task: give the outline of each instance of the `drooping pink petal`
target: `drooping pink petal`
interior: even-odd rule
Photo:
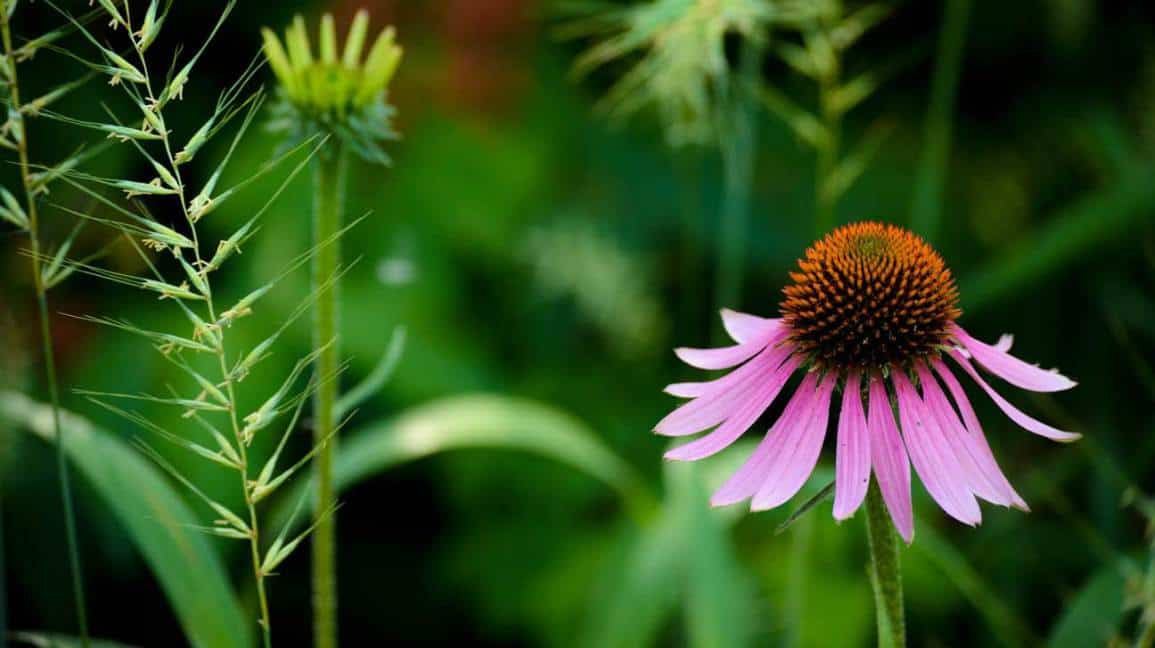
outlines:
[[[962,417],[963,422],[970,438],[972,453],[980,467],[992,482],[1010,498],[1011,505],[1025,511],[1029,511],[1029,506],[1016,491],[999,467],[976,415],[962,386],[943,360],[936,359],[931,362],[934,369],[948,389]]]
[[[998,505],[1008,506],[1013,502],[1010,494],[1001,487],[1003,481],[1001,471],[996,479],[980,464],[977,449],[973,447],[970,436],[950,404],[930,369],[924,363],[919,363],[916,368],[927,412],[934,420],[943,440],[948,446],[959,469],[964,476],[969,490],[982,499]]]
[[[911,543],[914,535],[910,477],[910,466],[907,452],[893,417],[890,401],[881,377],[871,377],[869,387],[869,401],[867,425],[870,439],[870,453],[872,466],[881,494],[897,530],[906,543]]]
[[[806,425],[796,427],[767,471],[767,478],[753,498],[751,505],[753,511],[768,510],[778,506],[790,499],[798,492],[812,473],[820,455],[828,424],[831,396],[838,377],[828,373],[819,384]]]
[[[870,441],[865,413],[863,408],[859,373],[855,369],[848,373],[845,383],[837,431],[835,494],[833,508],[833,517],[838,520],[844,520],[852,516],[861,504],[868,488],[870,476]]]
[[[748,360],[768,345],[768,340],[772,337],[780,338],[783,332],[778,330],[772,330],[765,339],[755,338],[746,342],[726,347],[702,349],[698,348],[680,347],[675,349],[675,354],[685,363],[696,368],[708,370],[718,370],[732,368]]]
[[[980,365],[995,375],[1020,388],[1038,392],[1052,392],[1066,390],[1078,384],[1054,370],[1045,370],[1025,362],[994,346],[978,341],[957,325],[952,325],[952,334]]]
[[[695,398],[725,391],[733,387],[735,383],[743,379],[742,367],[720,377],[709,381],[676,383],[668,385],[663,391],[672,395],[683,398]],[[760,353],[764,353],[767,349],[788,345],[782,345],[783,340],[787,337],[788,331],[780,328],[770,332],[766,338],[760,342],[751,344],[764,344]]]
[[[812,405],[817,397],[816,387],[817,377],[812,373],[808,373],[791,398],[779,419],[775,422],[749,458],[714,494],[711,498],[711,504],[715,506],[723,506],[741,501],[754,495],[765,479],[767,466],[780,451],[788,432],[796,427],[805,425],[813,408]]]
[[[717,428],[705,436],[672,449],[665,454],[665,458],[670,460],[689,461],[701,459],[717,453],[729,446],[751,427],[773,402],[801,362],[801,358],[792,355],[773,374],[766,378],[746,402],[739,405],[739,409]]]
[[[775,371],[792,352],[791,348],[784,346],[766,348],[750,362],[715,381],[712,387],[690,401],[680,406],[660,421],[655,427],[655,433],[667,436],[683,436],[700,432],[720,424],[738,409],[760,385],[773,377]]]
[[[911,461],[918,475],[929,493],[945,512],[965,524],[974,525],[981,521],[981,512],[973,495],[967,487],[965,477],[953,462],[949,448],[943,440],[935,422],[926,415],[925,406],[908,379],[902,371],[894,371],[891,377],[895,388],[901,429]]]
[[[749,369],[756,359],[746,365],[718,378],[709,381],[676,383],[668,385],[664,390],[668,394],[683,398],[697,398],[722,393],[733,388],[739,382],[743,381],[748,375]]]
[[[670,395],[681,398],[693,398],[701,395],[706,388],[707,383],[699,382],[684,382],[682,383],[673,383],[665,387],[663,391]]]
[[[775,329],[781,326],[781,319],[769,319],[728,309],[721,309],[721,315],[726,333],[736,342],[741,344],[762,339],[769,336]]]
[[[968,359],[956,350],[949,350],[951,356],[979,385],[1008,417],[1021,427],[1031,432],[1059,442],[1070,442],[1081,438],[1081,434],[1060,430],[1039,421],[1027,415],[1007,401],[992,388],[979,374],[970,363]]]

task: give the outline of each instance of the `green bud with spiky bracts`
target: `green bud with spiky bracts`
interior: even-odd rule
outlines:
[[[387,102],[387,92],[402,57],[402,49],[395,41],[395,30],[391,27],[382,30],[363,58],[369,25],[368,13],[362,9],[354,18],[343,47],[339,48],[335,23],[331,14],[325,14],[320,22],[317,52],[315,56],[302,16],[297,16],[285,31],[283,41],[272,29],[262,29],[265,56],[279,84],[281,101],[273,106],[272,130],[283,132],[296,141],[319,133],[337,137],[364,159],[387,164],[389,159],[382,148],[382,142],[397,138],[391,126],[394,110]]]

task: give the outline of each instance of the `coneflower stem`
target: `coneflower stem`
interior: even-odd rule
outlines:
[[[327,283],[338,271],[340,260],[340,247],[337,235],[341,227],[346,166],[346,153],[339,142],[321,152],[315,163],[314,184],[314,245],[321,245],[313,260],[313,287],[317,292],[313,323],[313,344],[320,352],[317,359],[316,376],[337,376],[340,350],[338,330],[339,312],[338,282]],[[338,381],[334,379],[320,381],[314,396],[313,421],[314,443],[320,447],[315,459],[316,480],[317,484],[314,511],[316,526],[312,540],[314,625],[316,648],[337,648],[337,622],[336,559],[333,472],[333,458],[336,444],[334,411],[338,394]]]
[[[32,184],[27,131],[22,119],[22,107],[9,19],[8,0],[0,0],[0,31],[5,55],[3,63],[7,68],[11,114],[16,115],[20,122],[19,132],[13,135],[17,145],[30,244],[31,269],[37,302],[42,353],[53,418],[53,435],[55,440],[57,472],[64,515],[66,542],[71,574],[72,590],[78,630],[82,646],[89,648],[89,639],[82,571],[78,546],[73,497],[60,418],[60,408],[53,339],[51,333],[47,295],[41,260],[41,245],[37,205]]]
[[[882,648],[904,648],[906,644],[903,593],[900,566],[898,538],[877,485],[872,481],[866,497],[866,522],[870,556],[869,570],[875,602],[878,636],[878,645]]]
[[[730,82],[728,90],[729,102],[718,128],[718,134],[724,177],[724,190],[719,237],[718,264],[715,295],[718,307],[736,308],[740,298],[745,259],[745,242],[747,235],[754,169],[756,156],[754,108],[749,88],[756,85],[760,71],[761,49],[747,43],[741,50],[739,78]]]

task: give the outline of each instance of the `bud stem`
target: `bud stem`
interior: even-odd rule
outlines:
[[[318,351],[316,371],[318,376],[337,376],[340,359],[340,348],[338,342],[339,300],[338,281],[331,281],[338,271],[340,260],[340,241],[337,235],[341,227],[346,167],[346,152],[339,142],[321,152],[315,162],[314,185],[314,243],[320,246],[314,258],[312,275],[313,287],[317,292],[313,323],[313,346]],[[315,647],[320,648],[337,648],[337,593],[336,589],[335,500],[332,471],[336,438],[334,434],[335,418],[334,412],[338,394],[338,381],[334,379],[319,381],[314,398],[314,444],[320,447],[315,459],[317,487],[314,511],[315,530],[312,543]]]

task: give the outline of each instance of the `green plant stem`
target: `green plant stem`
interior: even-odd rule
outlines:
[[[903,590],[900,570],[899,545],[895,531],[876,482],[871,482],[866,499],[866,520],[870,557],[870,576],[874,594],[878,633],[878,645],[882,648],[902,648],[906,646],[903,594]]]
[[[313,322],[313,344],[320,352],[317,359],[316,375],[334,378],[320,381],[314,396],[313,420],[314,442],[320,448],[315,458],[317,487],[314,513],[316,525],[312,543],[312,565],[315,647],[320,648],[337,648],[337,621],[336,560],[333,467],[336,442],[335,429],[335,410],[338,394],[337,377],[340,359],[340,348],[338,343],[339,301],[338,282],[325,285],[338,271],[340,260],[340,246],[336,236],[341,227],[346,165],[346,153],[338,142],[321,153],[315,163],[314,186],[314,243],[326,242],[317,252],[313,261],[312,287],[317,291]]]
[[[37,301],[42,353],[53,418],[53,432],[56,444],[56,463],[65,523],[66,540],[71,576],[72,592],[81,644],[86,648],[90,645],[85,598],[75,519],[74,502],[60,421],[59,393],[55,362],[55,351],[51,330],[47,300],[47,287],[44,281],[41,259],[41,246],[37,205],[32,187],[26,124],[23,123],[19,84],[12,41],[7,0],[0,0],[0,37],[2,37],[9,80],[10,108],[19,121],[19,132],[14,135],[18,149],[20,174],[24,193],[30,243],[31,270]]]
[[[925,141],[915,186],[911,216],[911,228],[929,241],[937,237],[942,215],[942,196],[951,141],[953,114],[962,67],[962,59],[971,0],[947,0],[945,10],[944,22],[940,36],[927,118]]]
[[[819,79],[819,95],[821,114],[826,138],[823,144],[818,150],[815,184],[815,220],[816,236],[820,238],[833,229],[836,221],[836,206],[838,197],[831,183],[839,162],[842,121],[842,111],[836,106],[836,97],[839,86],[840,70],[836,55],[832,55],[831,69]]]
[[[739,76],[728,88],[729,98],[724,124],[719,124],[718,133],[724,176],[724,190],[720,232],[718,242],[718,265],[715,292],[718,307],[738,307],[741,294],[753,177],[756,158],[755,140],[757,136],[754,115],[754,101],[747,88],[756,87],[762,52],[757,46],[746,44],[741,53]]]

